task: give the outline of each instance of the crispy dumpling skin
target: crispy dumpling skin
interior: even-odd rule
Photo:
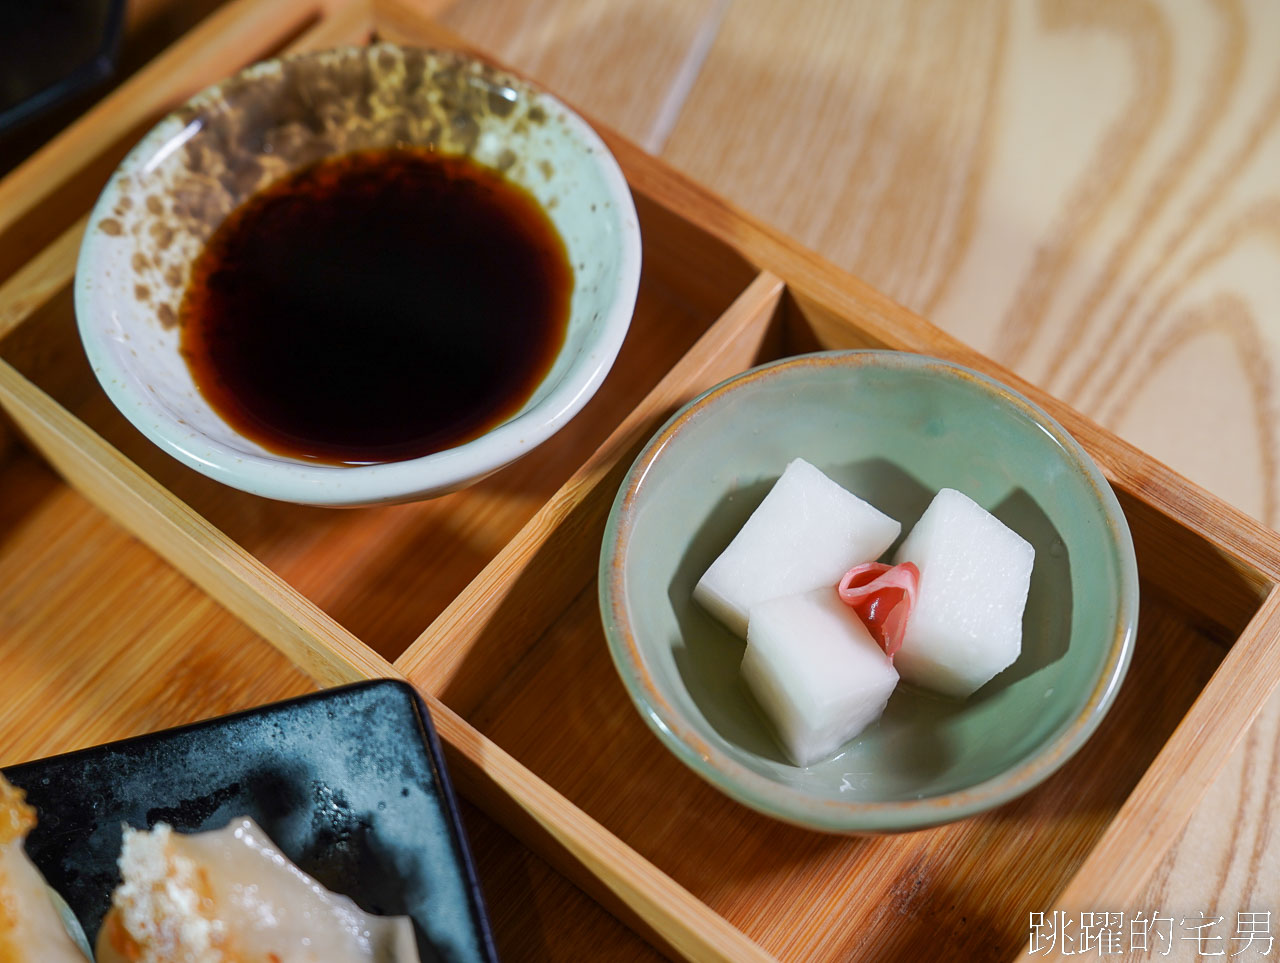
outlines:
[[[85,963],[89,956],[72,935],[72,926],[83,943],[78,924],[58,895],[51,889],[25,852],[24,840],[37,821],[35,810],[25,802],[24,794],[0,775],[0,963]]]
[[[419,963],[411,921],[406,917],[378,917],[362,912],[351,899],[331,893],[291,863],[253,821],[244,817],[217,831],[183,835],[162,822],[149,832],[125,828],[120,867],[124,882],[113,892],[112,906],[99,932],[97,950],[98,963],[370,963]]]

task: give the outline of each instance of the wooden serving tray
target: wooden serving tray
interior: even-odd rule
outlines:
[[[109,404],[89,370],[75,332],[70,285],[86,213],[116,162],[154,121],[199,88],[271,53],[380,38],[415,44],[456,44],[429,19],[432,5],[404,0],[234,0],[0,184],[0,404],[12,423],[0,425],[0,761],[9,764],[364,677],[407,677],[426,697],[460,791],[475,807],[465,813],[501,951],[509,959],[645,959],[658,952],[695,959],[882,960],[1016,958],[1026,944],[1029,912],[1118,909],[1131,903],[1216,772],[1280,679],[1280,537],[894,303],[604,130],[633,188],[644,237],[644,272],[633,326],[615,368],[592,403],[561,433],[524,460],[462,493],[407,506],[337,512],[277,504],[224,488],[182,467],[145,441]],[[1138,552],[1144,602],[1133,664],[1119,699],[1095,737],[1060,773],[1018,801],[955,825],[897,837],[843,838],[807,832],[766,819],[716,793],[673,759],[641,723],[612,668],[598,618],[595,577],[604,519],[625,470],[645,440],[675,408],[719,380],[765,360],[819,347],[857,346],[919,351],[975,367],[1029,395],[1068,428],[1101,465],[1125,508]]]

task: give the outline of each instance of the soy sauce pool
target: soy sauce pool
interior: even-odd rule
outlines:
[[[564,342],[574,278],[563,241],[534,197],[495,172],[465,158],[439,156],[427,150],[399,148],[360,152],[327,160],[295,173],[248,199],[215,231],[196,263],[179,311],[182,350],[201,395],[235,429],[275,453],[324,463],[352,465],[389,462],[427,455],[473,439],[515,414],[532,395]]]

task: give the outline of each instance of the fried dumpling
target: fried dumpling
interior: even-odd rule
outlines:
[[[24,794],[0,775],[0,963],[86,963],[88,955],[71,934],[80,927],[61,899],[47,884],[25,852],[24,840],[36,823],[36,811],[25,802]]]
[[[188,835],[177,833],[161,822],[150,832],[126,828],[119,864],[123,878],[97,938],[98,963],[346,963],[419,963],[412,924],[408,917],[377,917],[363,912],[348,898],[330,892],[290,862],[252,820],[243,817],[220,830]]]

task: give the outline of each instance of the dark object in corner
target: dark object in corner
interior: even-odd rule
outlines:
[[[124,20],[125,0],[0,0],[0,136],[7,133],[106,80],[114,70]]]

